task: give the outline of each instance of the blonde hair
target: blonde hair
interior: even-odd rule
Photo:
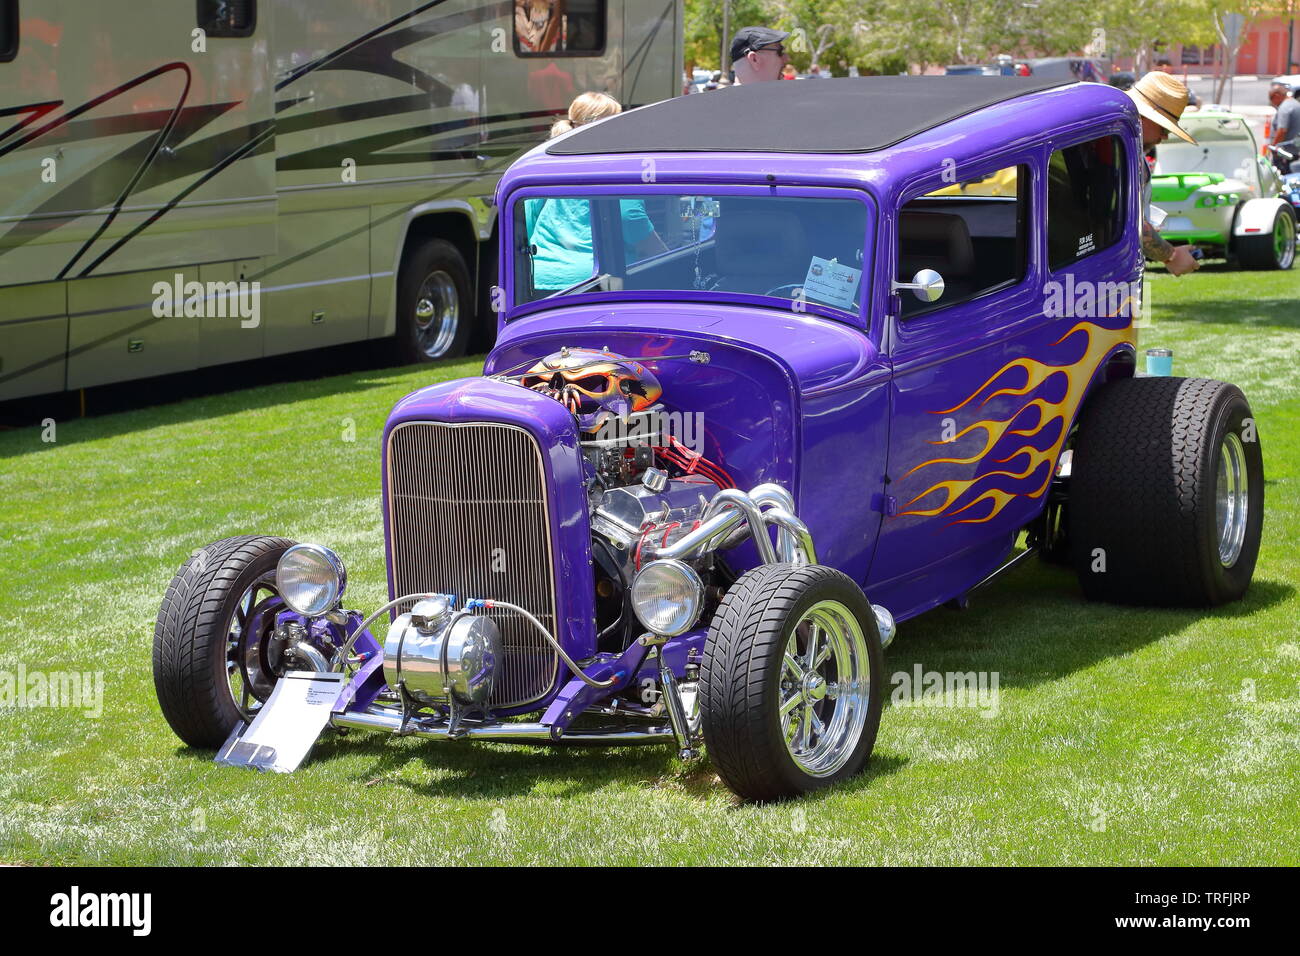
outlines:
[[[551,128],[550,137],[554,138],[575,128],[620,113],[622,108],[618,101],[607,94],[599,92],[586,92],[575,98],[569,108],[567,118],[558,119]]]

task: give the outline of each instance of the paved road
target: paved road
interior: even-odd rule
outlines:
[[[1224,94],[1220,102],[1221,107],[1240,113],[1246,117],[1260,143],[1264,142],[1264,123],[1271,120],[1276,110],[1268,104],[1267,94],[1271,78],[1270,76],[1256,78],[1236,78],[1224,87]],[[1191,90],[1199,96],[1205,105],[1213,103],[1216,84],[1214,75],[1198,76],[1193,74],[1187,77],[1187,82]]]

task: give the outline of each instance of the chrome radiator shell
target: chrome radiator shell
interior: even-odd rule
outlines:
[[[462,602],[479,597],[516,603],[532,612],[553,635],[556,631],[555,543],[552,538],[542,451],[532,434],[519,426],[488,422],[456,423],[413,421],[395,425],[388,437],[386,475],[389,540],[393,594],[452,593]],[[556,651],[520,616],[493,609],[488,612],[500,630],[502,654],[488,706],[515,709],[541,700],[553,686],[558,665]]]

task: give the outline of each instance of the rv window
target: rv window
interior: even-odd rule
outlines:
[[[253,35],[256,24],[256,0],[197,0],[197,23],[209,37],[222,38],[239,38]]]
[[[518,56],[590,56],[603,54],[605,46],[607,0],[514,0],[514,49]]]
[[[7,62],[13,60],[16,56],[19,44],[19,29],[18,0],[0,0],[0,62]]]

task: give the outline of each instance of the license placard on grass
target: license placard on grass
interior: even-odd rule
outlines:
[[[291,772],[301,765],[327,723],[345,680],[343,673],[287,672],[276,684],[269,699],[258,712],[250,725],[236,727],[215,758],[215,762],[278,772]]]

